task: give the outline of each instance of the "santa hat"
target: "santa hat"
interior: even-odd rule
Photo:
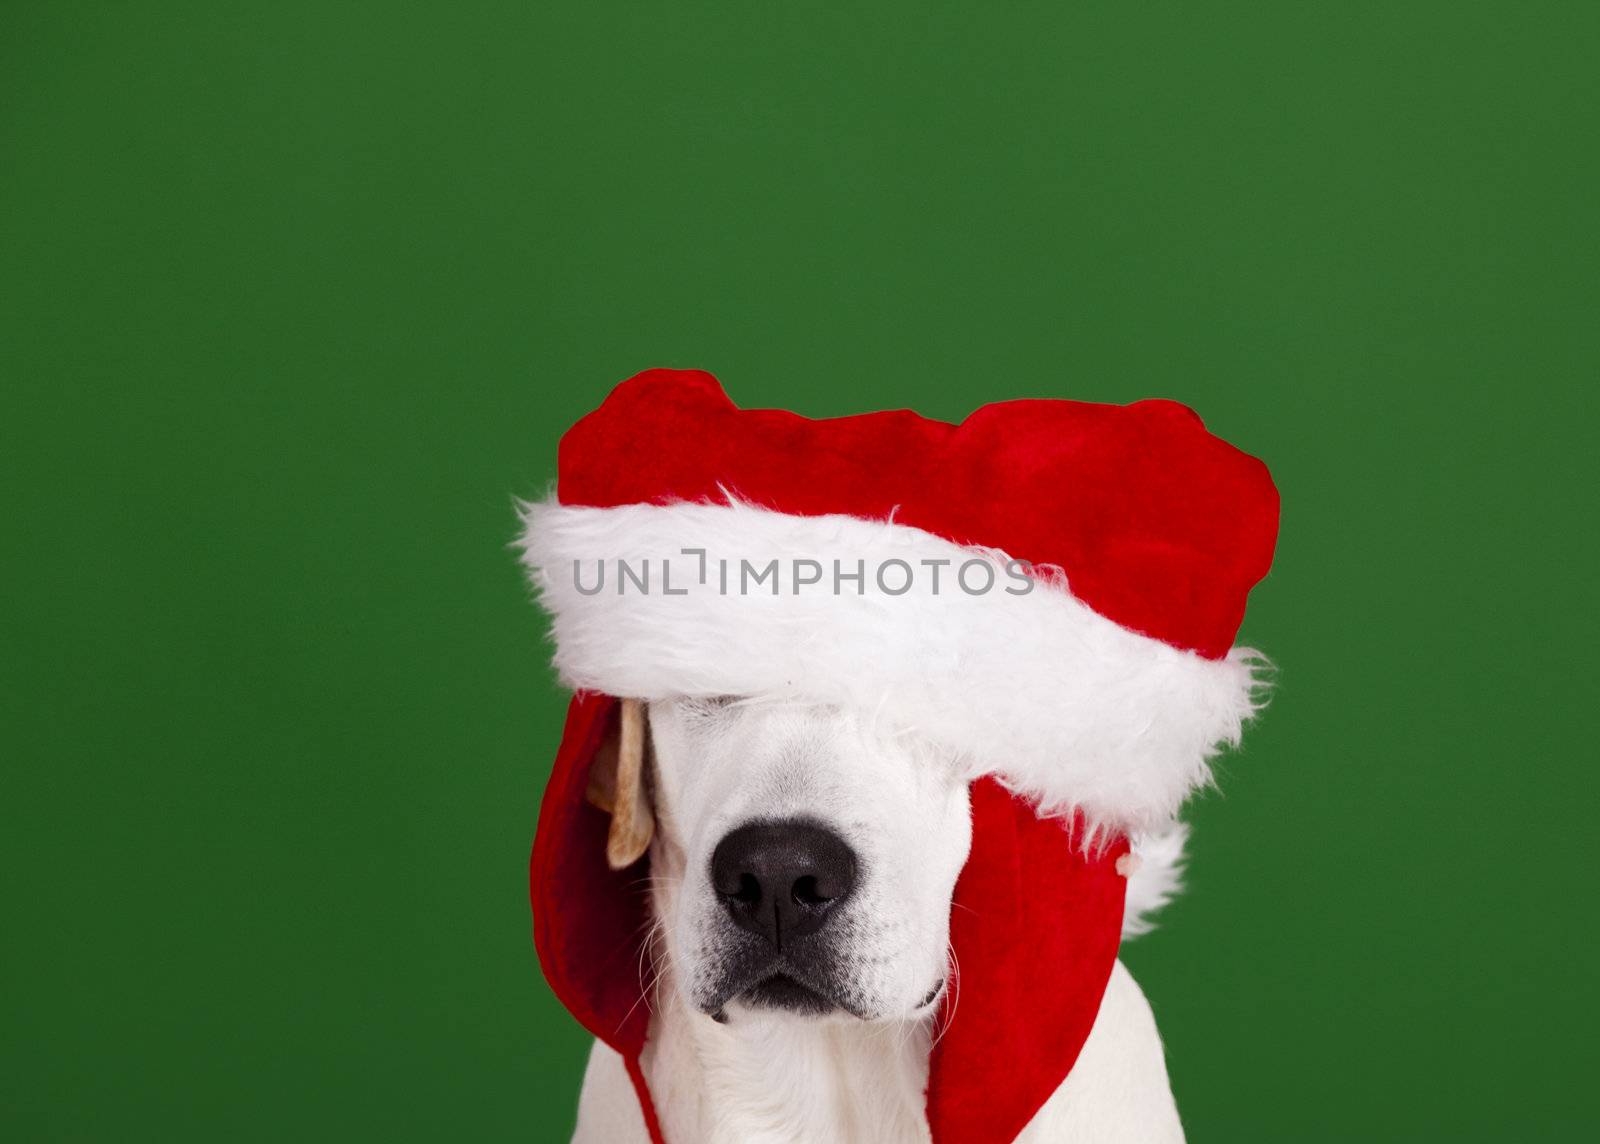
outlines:
[[[1094,1021],[1123,931],[1129,839],[1171,831],[1183,799],[1209,779],[1208,759],[1237,737],[1256,704],[1255,656],[1232,646],[1250,588],[1268,571],[1277,530],[1278,496],[1264,464],[1209,434],[1191,410],[1166,400],[1112,406],[1049,399],[989,404],[955,426],[901,410],[819,421],[778,410],[739,410],[706,372],[652,370],[628,380],[562,438],[556,500],[525,506],[522,550],[553,627],[560,676],[577,692],[541,811],[531,870],[536,945],[552,988],[583,1025],[625,1058],[654,1138],[661,1139],[639,1061],[650,1028],[637,971],[649,912],[639,868],[613,871],[606,862],[607,816],[586,801],[589,770],[621,699],[764,694],[859,707],[886,724],[939,744],[965,764],[973,780],[973,847],[956,887],[951,929],[959,1001],[931,1058],[927,1114],[937,1144],[1010,1141],[1066,1077]],[[1153,898],[1168,883],[1152,869]]]

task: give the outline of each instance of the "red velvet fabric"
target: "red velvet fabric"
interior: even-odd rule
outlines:
[[[1242,619],[1247,591],[1270,566],[1278,519],[1278,495],[1264,464],[1211,435],[1192,411],[1172,401],[1154,400],[1119,406],[1057,400],[1019,400],[986,405],[956,426],[902,410],[815,421],[783,410],[741,410],[730,401],[715,378],[700,371],[649,370],[628,380],[564,436],[560,448],[558,495],[563,504],[603,507],[674,500],[722,500],[722,488],[759,505],[794,515],[843,514],[872,519],[888,517],[954,542],[1000,548],[1016,559],[1061,566],[1076,597],[1123,626],[1215,659],[1229,651]]]
[[[617,717],[617,702],[613,697],[582,692],[571,700],[563,736],[542,803],[529,867],[534,940],[545,976],[560,1001],[589,1032],[619,1052],[625,1059],[653,1144],[665,1144],[639,1059],[648,1035],[650,1008],[642,998],[649,972],[644,949],[649,920],[647,885],[648,859],[620,872],[611,870],[604,856],[609,816],[586,800],[589,768],[611,722]]]
[[[587,1030],[626,1056],[636,1055],[645,1043],[649,1014],[646,1004],[638,1004],[648,968],[639,960],[649,916],[645,863],[613,872],[604,857],[610,816],[586,800],[589,768],[610,722],[616,717],[616,700],[609,696],[580,692],[570,703],[563,739],[541,805],[530,868],[534,940],[545,974],[560,1000]]]
[[[1001,1144],[1013,1139],[1067,1076],[1092,1027],[1119,948],[1126,882],[1114,866],[1128,848],[1124,838],[1086,854],[1061,821],[1037,817],[1031,804],[1015,797],[990,778],[973,784],[973,849],[956,885],[950,933],[958,974],[943,1004],[948,1026],[931,1057],[927,1112],[935,1144]]]

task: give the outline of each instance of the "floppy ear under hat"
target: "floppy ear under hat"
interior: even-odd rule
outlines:
[[[640,968],[648,919],[643,866],[613,872],[606,860],[607,815],[585,800],[590,768],[617,716],[616,700],[762,693],[858,707],[947,748],[973,777],[973,847],[956,888],[951,931],[959,974],[945,998],[960,997],[931,1059],[927,1112],[937,1144],[1010,1141],[1065,1078],[1091,1028],[1119,946],[1126,882],[1118,867],[1132,833],[1168,827],[1185,797],[1209,778],[1208,760],[1254,711],[1252,656],[1232,647],[1249,589],[1268,569],[1277,531],[1278,495],[1263,464],[1209,434],[1191,410],[1165,400],[1114,406],[1042,399],[992,404],[955,426],[902,411],[814,421],[782,410],[739,410],[708,373],[654,369],[625,382],[562,438],[556,500],[526,506],[521,548],[542,603],[551,615],[561,678],[577,691],[541,812],[530,872],[536,945],[552,988],[583,1025],[625,1058],[654,1140],[661,1137],[638,1058],[650,1033]]]

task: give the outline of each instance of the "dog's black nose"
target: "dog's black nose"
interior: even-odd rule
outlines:
[[[738,926],[765,939],[778,951],[791,939],[820,930],[834,906],[848,895],[855,883],[856,859],[853,850],[836,834],[815,824],[794,820],[744,825],[727,834],[715,848],[711,862],[712,885]]]

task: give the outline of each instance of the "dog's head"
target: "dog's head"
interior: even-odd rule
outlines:
[[[951,895],[971,844],[971,821],[967,781],[953,759],[911,736],[888,733],[857,713],[826,706],[767,700],[681,700],[655,702],[648,707],[649,750],[634,783],[623,765],[622,791],[610,800],[623,836],[623,862],[650,837],[635,825],[655,817],[651,856],[659,956],[687,1005],[722,1020],[749,1010],[885,1021],[929,1014],[946,986]]]

